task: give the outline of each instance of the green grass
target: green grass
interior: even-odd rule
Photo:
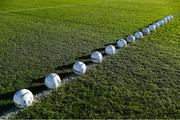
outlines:
[[[41,78],[52,72],[58,73],[62,78],[72,71],[71,64],[80,57],[88,55],[93,50],[99,48],[103,48],[105,44],[113,42],[161,18],[170,14],[175,15],[175,19],[158,30],[124,49],[120,50],[116,55],[108,57],[100,64],[96,66],[85,74],[64,85],[32,106],[19,113],[15,118],[180,118],[180,54],[179,43],[180,35],[180,18],[178,15],[180,11],[180,0],[88,0],[1,0],[0,3],[0,91],[0,114],[6,111],[13,106],[12,98],[15,91],[22,88],[28,88],[35,94],[45,88]]]

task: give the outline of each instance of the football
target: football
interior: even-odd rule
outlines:
[[[150,31],[155,31],[156,30],[156,26],[154,25],[150,25],[149,27]]]
[[[156,28],[159,28],[160,26],[159,22],[157,22],[152,25],[155,25]]]
[[[115,54],[116,50],[116,48],[112,45],[108,45],[107,47],[106,45],[105,52],[107,55],[111,55]]]
[[[161,24],[161,26],[165,24],[164,20],[160,20]]]
[[[164,23],[167,23],[168,22],[167,18],[165,18],[163,19]]]
[[[143,38],[143,33],[139,31],[134,34],[134,35],[136,39],[140,39]]]
[[[75,74],[80,75],[85,74],[86,70],[86,65],[82,62],[76,62],[73,66],[73,71]]]
[[[170,16],[172,20],[174,18],[171,14]]]
[[[46,77],[44,81],[46,86],[50,89],[54,89],[58,88],[61,84],[61,80],[59,76],[60,75],[54,74],[56,73],[52,73],[47,76]]]
[[[143,34],[146,35],[150,34],[150,32],[149,28],[145,27],[147,28],[143,28],[142,31]]]
[[[13,100],[15,104],[18,108],[23,108],[31,106],[33,102],[34,98],[32,92],[26,89],[20,89],[22,90],[18,90],[15,94],[14,93]]]
[[[101,63],[101,62],[103,59],[103,57],[101,53],[97,51],[96,51],[91,54],[91,58],[92,62],[97,63]]]
[[[135,37],[132,35],[130,35],[126,37],[126,41],[129,43],[134,43],[135,41]]]
[[[127,47],[127,43],[126,40],[122,39],[121,39],[117,41],[117,46],[120,48]]]

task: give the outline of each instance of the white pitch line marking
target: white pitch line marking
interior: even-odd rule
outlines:
[[[8,118],[12,117],[17,114],[21,111],[25,110],[24,109],[20,109],[16,107],[11,108],[9,111],[8,111],[2,116],[0,116],[0,120],[3,119],[10,119]],[[42,97],[47,95],[51,93],[53,90],[48,90],[50,89],[46,90],[45,90],[40,93],[39,93],[35,95],[34,96],[34,100],[35,98],[34,103],[35,103],[40,100],[41,100]],[[61,84],[64,84],[69,81],[75,78],[77,76],[74,74],[72,74],[68,76],[62,80],[64,82]],[[93,64],[91,65],[87,65],[87,69],[93,69],[91,68],[95,65],[99,65],[97,64]],[[179,16],[180,15],[178,11],[175,16]],[[117,48],[116,53],[116,55],[118,51],[119,51]],[[105,55],[104,58],[106,57]]]
[[[48,7],[34,8],[23,9],[11,10],[4,11],[0,11],[1,14],[10,13],[17,12],[30,11],[40,10],[49,9],[54,9],[62,7],[68,7],[79,6],[77,5],[62,5],[60,6],[56,6]]]
[[[21,111],[25,110],[27,108],[22,109],[15,107],[12,108],[5,113],[3,114],[5,115],[0,116],[0,120],[3,119],[8,119],[12,118],[11,119],[17,114]],[[34,99],[33,104],[41,100],[43,96],[47,96],[48,95],[55,90],[46,89],[48,90],[44,90],[39,93],[35,95],[34,94]],[[63,79],[62,80],[62,85],[63,85],[71,80],[72,80],[77,77],[79,77],[82,75],[77,75],[73,73]],[[87,65],[87,70],[92,69],[93,66],[98,65],[93,63],[91,65]]]

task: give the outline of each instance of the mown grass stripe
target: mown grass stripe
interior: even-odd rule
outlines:
[[[24,9],[10,10],[4,11],[0,11],[1,14],[10,13],[18,12],[31,11],[41,10],[50,9],[56,9],[62,7],[70,7],[79,6],[77,5],[62,5],[60,6],[54,6],[48,7],[34,8]]]

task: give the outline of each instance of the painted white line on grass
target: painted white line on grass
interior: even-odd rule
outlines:
[[[19,112],[24,110],[25,109],[20,109],[16,107],[14,107],[8,111],[2,116],[1,115],[0,119],[6,119],[13,118],[13,116],[19,113]],[[41,100],[42,97],[50,94],[53,90],[45,90],[35,95],[34,96],[34,103],[35,103],[40,100]],[[62,84],[64,84],[69,81],[75,78],[75,77],[79,77],[77,75],[73,74],[72,74],[68,76],[62,80]],[[92,69],[92,67],[95,65],[99,65],[97,64],[93,64],[91,65],[87,65],[87,70]],[[177,12],[176,16],[179,16],[180,14],[178,13]],[[117,48],[116,53],[119,51]],[[104,58],[106,57],[105,55]]]
[[[15,107],[13,107],[5,113],[4,114],[3,116],[0,116],[0,120],[3,119],[11,119],[17,114],[21,111],[25,110],[27,108],[22,109]],[[46,89],[48,90],[44,90],[39,93],[35,95],[34,94],[34,99],[33,104],[41,100],[42,98],[43,97],[48,95],[55,90]],[[71,80],[72,80],[77,77],[80,77],[80,75],[77,75],[73,73],[63,79],[62,80],[62,85],[63,85]],[[91,68],[94,66],[98,64],[94,64],[90,65],[87,65],[87,70],[93,69]]]
[[[30,11],[40,10],[49,9],[54,9],[64,7],[68,7],[79,6],[77,5],[62,5],[60,6],[54,6],[48,7],[34,8],[22,9],[10,10],[4,11],[0,11],[1,14],[10,13],[17,12]]]

